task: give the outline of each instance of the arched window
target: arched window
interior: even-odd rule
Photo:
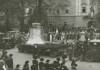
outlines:
[[[65,11],[65,14],[68,14],[69,12],[69,10],[67,8]]]
[[[87,7],[87,3],[84,2],[81,4],[82,8],[82,13],[86,13],[87,12],[87,8],[85,7]]]
[[[56,11],[57,14],[60,14],[60,10],[58,8]]]
[[[82,13],[86,13],[86,7],[82,7]]]

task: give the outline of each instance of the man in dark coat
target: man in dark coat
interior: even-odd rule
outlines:
[[[60,58],[58,57],[57,56],[55,64],[57,69],[58,70],[60,69]]]
[[[13,54],[10,54],[7,60],[6,59],[6,63],[9,69],[12,70],[13,70],[13,57],[12,59]]]
[[[50,60],[47,59],[45,64],[45,68],[46,70],[50,70],[50,62],[49,64]]]
[[[60,62],[60,57],[57,57],[56,60],[59,64]]]
[[[32,62],[31,70],[38,70],[38,61],[36,59],[38,58],[34,58]]]
[[[0,70],[4,70],[3,65],[4,67],[5,63],[4,60],[0,59]]]
[[[65,60],[67,57],[67,55],[63,53],[62,58],[62,62],[64,65],[66,61]]]
[[[5,51],[4,50],[2,57],[2,58],[7,66],[8,66],[8,62],[9,58],[7,54],[9,52]]]
[[[23,67],[23,70],[29,70],[29,61],[27,61],[29,60],[25,61],[25,63]]]
[[[45,60],[42,58],[40,58],[39,66],[39,70],[44,70],[45,65],[43,61]]]
[[[57,61],[54,61],[53,64],[53,70],[58,70],[58,66]]]
[[[1,58],[5,60],[7,57],[8,59],[8,54],[7,56],[8,53],[5,49],[4,51],[3,49]]]
[[[75,60],[73,59],[71,63],[72,69],[76,69],[77,65]]]
[[[15,69],[13,70],[20,70],[20,66],[21,65],[17,64]]]
[[[61,64],[60,70],[70,70],[67,68],[68,67],[63,64]]]

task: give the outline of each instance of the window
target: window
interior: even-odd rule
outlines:
[[[60,10],[58,8],[56,11],[57,14],[60,14]]]
[[[53,9],[49,8],[48,11],[50,13],[53,11],[51,10]]]
[[[67,14],[70,12],[68,11],[70,10],[66,9],[65,12]]]
[[[86,13],[86,7],[82,7],[82,13]]]

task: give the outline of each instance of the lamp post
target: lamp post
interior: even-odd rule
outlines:
[[[91,2],[90,7],[91,5],[90,12],[90,16],[89,14],[90,18],[90,21],[88,23],[88,28],[90,35],[90,39],[93,39],[93,35],[95,27],[94,24],[95,23],[94,18],[95,13],[94,8],[95,5],[93,4],[95,4],[94,1],[95,0],[91,0]]]
[[[20,31],[23,32],[24,30],[24,0],[20,0],[21,13],[20,20]]]

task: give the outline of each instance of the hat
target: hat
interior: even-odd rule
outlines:
[[[50,60],[48,59],[46,60],[47,64]]]
[[[54,64],[58,62],[56,61],[53,62]]]
[[[13,56],[13,54],[9,54],[9,56]]]
[[[55,59],[59,61],[61,59],[58,57]]]
[[[26,64],[30,62],[28,60],[24,62],[26,63]]]
[[[35,55],[33,55],[33,59],[37,59],[37,56]]]
[[[16,68],[19,68],[21,66],[18,64],[17,63]]]
[[[44,59],[42,58],[40,58],[40,61],[44,61]]]

